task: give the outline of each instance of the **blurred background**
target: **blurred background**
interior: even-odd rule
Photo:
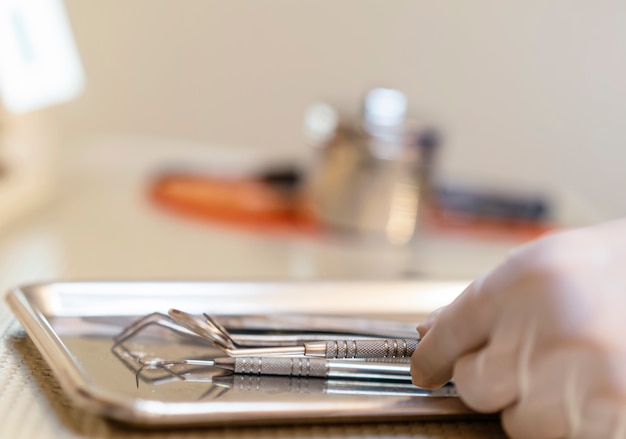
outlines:
[[[218,1],[112,0],[96,5],[78,0],[30,0],[22,2],[3,2],[4,43],[0,46],[0,137],[0,250],[3,284],[49,278],[364,278],[426,277],[471,278],[498,262],[511,247],[555,228],[587,224],[626,215],[626,200],[618,191],[625,186],[626,100],[626,4],[618,1],[529,1],[525,2],[386,0],[224,2]],[[376,89],[399,92],[392,100],[366,101]],[[62,12],[45,15],[53,24],[38,26],[43,6]],[[383,118],[369,126],[367,116],[370,109]],[[380,141],[384,150],[402,152],[383,157],[376,153]],[[39,69],[30,76],[19,72],[20,65]],[[392,124],[385,117],[391,112],[397,117]],[[55,46],[50,35],[61,35]]]

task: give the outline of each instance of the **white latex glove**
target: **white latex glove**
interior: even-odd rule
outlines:
[[[418,327],[422,339],[412,359],[411,372],[415,385],[428,388],[437,388],[453,377],[461,397],[468,406],[480,412],[501,412],[503,427],[514,438],[574,438],[587,439],[626,438],[626,221],[616,221],[607,224],[549,235],[515,250],[503,264],[471,284],[454,302],[432,315],[428,321]]]

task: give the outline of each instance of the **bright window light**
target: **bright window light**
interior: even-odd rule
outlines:
[[[0,96],[4,105],[9,112],[19,114],[65,102],[77,96],[84,86],[84,74],[61,0],[0,0]]]

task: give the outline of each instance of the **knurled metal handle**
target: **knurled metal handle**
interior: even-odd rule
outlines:
[[[337,340],[322,342],[305,343],[305,355],[319,356],[331,359],[358,358],[407,358],[411,356],[415,350],[418,344],[418,339],[384,339],[368,340],[363,339],[359,340]]]
[[[295,357],[242,357],[235,358],[234,371],[237,374],[277,375],[282,375],[298,377],[326,377],[328,373],[328,366],[326,360],[319,358]]]

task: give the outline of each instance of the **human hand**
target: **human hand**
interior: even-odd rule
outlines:
[[[516,249],[503,264],[475,281],[451,304],[435,313],[418,328],[422,339],[412,359],[411,371],[414,385],[435,389],[453,378],[462,399],[470,407],[481,412],[501,412],[502,426],[511,437],[540,439],[555,438],[626,438],[626,221],[615,221],[604,225],[552,234]]]

